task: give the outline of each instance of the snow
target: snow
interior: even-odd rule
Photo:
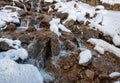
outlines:
[[[92,57],[91,51],[89,50],[86,50],[82,51],[79,55],[79,64],[82,65],[83,65],[90,61]]]
[[[53,3],[55,1],[56,2],[65,1],[67,0],[44,0],[44,2]]]
[[[120,81],[116,81],[113,83],[120,83]]]
[[[105,41],[101,39],[91,38],[87,41],[90,43],[96,46],[93,48],[101,54],[104,54],[105,50],[106,51],[110,52],[114,54],[118,57],[120,57],[120,49],[116,47],[113,45],[112,45]]]
[[[5,52],[0,52],[0,59],[6,58],[9,59],[14,60],[18,60],[19,58],[23,60],[27,58],[28,56],[28,54],[26,50],[22,48],[18,48],[20,49],[15,50],[17,49],[11,49]]]
[[[60,23],[60,18],[54,18],[49,22],[50,26],[50,31],[54,32],[55,33],[59,36],[62,34],[59,32],[59,28],[60,29],[63,31],[68,32],[72,32],[70,30],[66,28],[63,24]]]
[[[68,18],[63,22],[65,23],[67,21],[72,20],[77,21],[75,20],[82,21],[86,21],[85,17],[86,13],[89,13],[91,18],[93,16],[95,12],[95,8],[87,4],[80,2],[72,1],[68,1],[70,2],[59,2],[55,4],[55,9],[58,9],[58,12],[67,13],[68,13]]]
[[[107,3],[111,5],[118,4],[120,4],[120,0],[101,0],[102,3]]]
[[[28,57],[28,53],[25,49],[21,47],[21,41],[17,40],[14,40],[6,38],[0,38],[0,42],[5,42],[11,47],[15,49],[11,49],[5,52],[0,52],[0,59],[7,58],[8,59],[15,60],[19,59],[19,58],[23,60],[27,58]]]
[[[59,2],[55,4],[55,9],[59,10],[57,11],[63,13],[68,13],[68,17],[63,23],[63,24],[68,21],[72,20],[80,22],[83,21],[84,23],[84,24],[88,21],[90,22],[89,27],[92,28],[98,29],[100,31],[104,33],[104,35],[108,35],[108,36],[112,37],[112,39],[115,45],[119,46],[120,44],[120,26],[119,28],[120,24],[120,12],[116,11],[113,11],[104,9],[104,6],[100,5],[99,5],[95,7],[89,5],[85,3],[83,3],[79,1],[78,2],[74,1],[70,1],[66,2]],[[92,18],[86,18],[86,14],[90,14],[88,15]],[[98,9],[100,10],[95,10]]]
[[[20,23],[19,19],[18,14],[17,12],[11,12],[13,11],[9,9],[9,10],[4,8],[8,7],[7,6],[3,7],[3,8],[0,12],[0,28],[4,27],[8,21],[8,23],[11,22],[16,23]],[[18,9],[18,8],[17,7],[17,9]]]
[[[103,35],[108,35],[112,37],[113,39],[114,44],[116,45],[120,45],[120,35],[119,37],[120,30],[120,26],[119,28],[120,24],[120,12],[114,11],[101,10],[97,12],[97,16],[89,21],[91,22],[89,23],[92,23],[88,26],[92,27],[90,28],[94,27],[99,30],[103,32],[105,34]]]
[[[32,65],[26,64],[19,64],[9,59],[0,59],[0,83],[43,83],[43,79],[40,73],[36,67]]]
[[[120,72],[113,72],[110,74],[108,75],[112,78],[115,77],[120,76]]]

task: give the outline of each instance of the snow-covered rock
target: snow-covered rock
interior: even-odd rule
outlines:
[[[8,10],[3,8],[0,12],[0,28],[5,26],[8,21],[8,23],[11,22],[16,23],[20,23],[19,19],[18,14],[17,12],[12,12],[12,10]]]
[[[90,50],[84,50],[86,51],[82,51],[79,55],[79,63],[80,65],[84,65],[89,62],[92,58],[92,54]]]
[[[26,64],[18,64],[15,62],[9,59],[0,59],[0,83],[43,83],[43,79],[40,73],[36,67],[32,65]]]
[[[120,76],[120,72],[113,72],[108,75],[112,78],[115,77]]]
[[[119,28],[120,24],[120,12],[115,11],[101,10],[100,11],[96,11],[96,15],[97,13],[96,17],[90,20],[90,25],[89,25],[92,29],[93,27],[99,30],[105,34],[103,35],[108,35],[112,37],[114,39],[112,39],[115,45],[120,45],[120,34],[119,36],[120,30],[120,26]]]
[[[0,59],[6,58],[9,59],[14,60],[18,60],[19,58],[23,60],[27,58],[28,57],[28,53],[24,48],[20,48],[18,49],[11,49],[5,52],[0,52]]]
[[[6,38],[0,38],[0,42],[5,42],[11,47],[15,49],[11,49],[5,52],[0,52],[0,59],[7,58],[8,59],[15,60],[19,59],[19,58],[23,60],[27,58],[28,57],[28,53],[25,49],[21,47],[21,41],[17,40],[14,40]]]
[[[110,52],[114,54],[118,57],[120,57],[120,49],[116,47],[115,46],[110,44],[103,40],[101,39],[91,38],[87,41],[90,43],[96,46],[93,48],[101,54],[104,54],[105,50],[106,51]]]
[[[49,22],[50,26],[50,31],[54,32],[55,33],[59,36],[62,34],[59,32],[59,28],[60,29],[63,31],[68,32],[72,32],[70,30],[65,27],[65,26],[60,23],[60,19],[58,18],[54,18]]]

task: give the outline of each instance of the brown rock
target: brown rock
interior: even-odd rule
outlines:
[[[60,19],[63,20],[67,19],[68,15],[68,13],[63,13],[60,12],[56,13],[58,18],[62,18]]]
[[[98,38],[99,36],[99,32],[92,29],[88,29],[87,27],[81,27],[80,30],[81,30],[81,34],[82,38],[88,40],[90,38]]]
[[[9,50],[10,48],[10,46],[5,42],[0,42],[0,52]]]
[[[70,27],[74,25],[75,21],[73,20],[69,20],[71,21],[67,21],[64,25],[67,27]]]
[[[76,46],[78,45],[75,45],[72,41],[68,40],[65,41],[65,46],[68,48],[66,49],[73,50],[78,47]]]
[[[35,27],[33,26],[35,25],[33,25],[29,26],[29,28],[25,31],[31,32],[36,31]]]
[[[88,79],[92,81],[94,77],[94,74],[96,74],[92,71],[88,69],[85,71],[85,73],[88,78]]]
[[[16,25],[12,23],[8,24],[7,27],[2,31],[15,31],[16,29]]]
[[[50,44],[51,46],[51,50],[52,56],[55,56],[59,54],[60,50],[59,42],[57,38],[52,38]]]

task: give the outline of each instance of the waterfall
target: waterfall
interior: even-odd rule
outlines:
[[[25,12],[27,12],[27,9],[25,5],[23,4]]]

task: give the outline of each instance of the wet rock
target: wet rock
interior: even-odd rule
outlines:
[[[95,73],[92,71],[88,69],[85,71],[85,73],[88,78],[88,79],[92,81],[94,78]]]
[[[10,46],[5,42],[0,42],[0,52],[9,50],[10,48]]]
[[[52,56],[57,56],[59,54],[60,50],[59,42],[57,38],[52,38],[50,43],[51,47],[51,50]]]
[[[36,30],[34,25],[30,25],[26,31],[29,32],[37,31]]]
[[[65,43],[66,48],[69,50],[75,50],[73,49],[77,48],[77,44],[76,46],[72,41],[68,40],[66,40]]]
[[[45,65],[46,59],[49,57],[47,56],[54,55],[52,56],[58,55],[60,51],[57,38],[57,35],[50,32],[45,32],[43,33],[38,33],[36,36],[36,40],[35,38],[36,42],[30,47],[29,51],[31,59],[32,58],[39,61],[39,65],[42,67],[46,66]]]
[[[2,31],[15,31],[17,29],[15,24],[11,23],[7,25],[7,27]]]

